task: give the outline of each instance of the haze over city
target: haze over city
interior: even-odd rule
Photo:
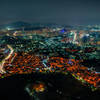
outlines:
[[[17,21],[22,21],[36,23],[54,23],[61,24],[76,25],[99,24],[100,22],[100,12],[99,14],[100,8],[100,1],[98,0],[7,0],[9,1],[4,0],[0,0],[0,25],[9,23]]]

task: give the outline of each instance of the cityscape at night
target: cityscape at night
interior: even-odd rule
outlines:
[[[100,15],[99,11],[100,9],[100,0],[32,0],[26,1],[28,0],[11,0],[7,1],[5,0],[1,0],[0,3],[0,35],[0,94],[1,100],[99,100],[100,98]]]

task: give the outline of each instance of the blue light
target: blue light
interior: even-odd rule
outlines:
[[[67,31],[66,29],[59,30],[61,31],[59,32],[63,33]]]

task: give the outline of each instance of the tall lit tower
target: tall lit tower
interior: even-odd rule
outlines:
[[[74,36],[73,37],[72,43],[76,43],[77,38],[77,34],[76,30],[73,30],[73,32],[72,30],[70,34]]]

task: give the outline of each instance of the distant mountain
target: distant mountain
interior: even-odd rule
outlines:
[[[31,24],[26,22],[19,21],[17,22],[6,24],[1,26],[1,28],[6,28],[11,29],[15,28],[14,29],[18,28],[27,27],[31,27]]]
[[[2,30],[22,30],[24,27],[25,30],[29,30],[40,29],[46,27],[57,27],[58,25],[54,23],[32,23],[32,24],[27,22],[19,21],[18,22],[8,23],[10,24],[1,25],[0,28]]]
[[[7,24],[7,26],[20,27],[30,27],[31,25],[31,24],[26,22],[20,21],[16,22],[10,24]]]
[[[20,21],[16,22],[10,23],[9,24],[1,25],[0,28],[2,30],[22,30],[24,28],[26,30],[30,30],[34,28],[34,25],[31,24],[26,22]],[[39,27],[41,26],[36,26]]]

